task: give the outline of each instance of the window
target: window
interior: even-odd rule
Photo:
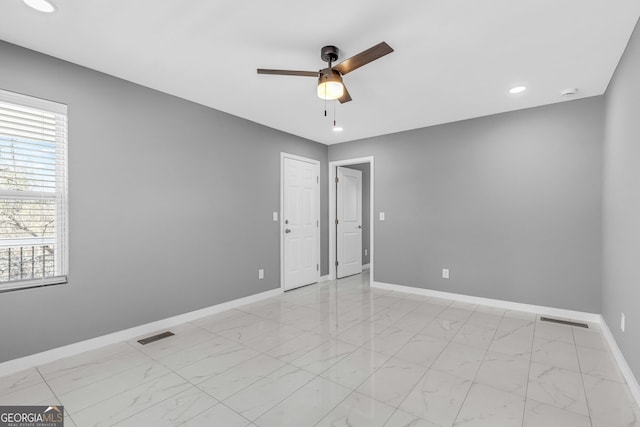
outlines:
[[[67,246],[67,106],[53,102],[0,90],[0,291],[4,291],[66,282],[68,266]]]

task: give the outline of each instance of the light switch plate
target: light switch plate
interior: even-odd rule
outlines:
[[[276,222],[278,221],[278,212],[273,212],[273,221]]]
[[[258,279],[264,279],[264,269],[259,269],[258,272]]]
[[[380,221],[384,221],[385,219],[385,214],[384,212],[380,212],[379,215],[379,217]]]
[[[442,269],[442,278],[447,279],[449,279],[449,269]]]

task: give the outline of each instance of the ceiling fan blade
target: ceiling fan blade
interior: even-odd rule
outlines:
[[[377,59],[394,51],[386,42],[382,42],[352,57],[345,60],[339,64],[333,67],[333,69],[338,71],[343,75],[344,75]]]
[[[287,70],[265,69],[257,69],[257,73],[260,74],[283,75],[300,76],[319,77],[320,73],[318,72],[303,71]]]
[[[343,87],[344,91],[342,97],[338,98],[338,101],[342,104],[351,101],[352,99],[345,85],[343,83]]]

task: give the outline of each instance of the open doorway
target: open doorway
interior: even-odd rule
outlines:
[[[364,270],[369,269],[373,281],[374,259],[374,224],[373,217],[374,195],[374,157],[366,157],[329,162],[329,223],[330,227],[329,234],[329,256],[330,280],[338,277],[339,267],[337,263],[345,252],[344,248],[337,245],[350,244],[352,253],[354,243],[358,237],[356,227],[360,227],[361,243],[358,243],[360,251],[358,259],[353,256],[349,257],[349,270],[343,270],[341,275],[348,275],[358,269]],[[336,179],[340,173],[345,179],[345,172],[350,189],[346,193],[356,193],[357,176],[361,175],[361,191],[362,195],[361,208],[361,218],[357,223],[353,221],[353,213],[356,209],[355,203],[341,231],[337,221],[344,212],[341,208],[338,199],[341,190],[340,183],[336,183]],[[339,239],[345,235],[350,236],[345,239]],[[343,233],[340,237],[337,232]]]

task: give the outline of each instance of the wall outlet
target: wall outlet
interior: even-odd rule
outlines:
[[[385,219],[385,214],[384,212],[380,212],[379,215],[379,217],[380,221],[384,221]]]
[[[626,320],[625,314],[622,311],[621,314],[620,328],[622,332],[625,332]]]
[[[273,221],[276,222],[278,221],[278,212],[273,212],[272,218],[273,216]]]
[[[258,279],[264,279],[264,269],[259,269],[258,272]]]
[[[364,251],[364,256],[366,257],[368,254],[368,249],[365,248]]]
[[[449,269],[442,269],[442,278],[447,279],[449,279]]]

